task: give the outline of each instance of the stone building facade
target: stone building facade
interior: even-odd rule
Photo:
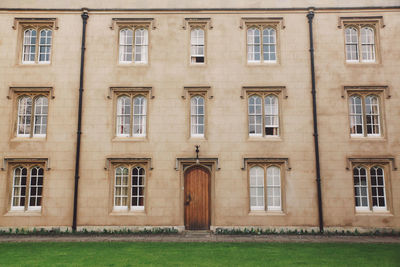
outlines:
[[[196,2],[168,1],[38,1],[34,2],[3,0],[0,4],[0,111],[3,118],[0,122],[0,228],[43,227],[112,228],[175,227],[179,229],[214,229],[218,227],[303,228],[400,229],[400,173],[397,168],[400,154],[400,74],[400,4],[398,0],[342,1],[206,1]],[[312,24],[316,98],[316,109],[313,109],[309,20]],[[315,140],[314,111],[316,112],[319,141]],[[318,179],[320,175],[321,201],[318,201]],[[81,131],[77,134],[78,118],[81,118]],[[79,113],[80,88],[83,112]],[[320,152],[315,154],[316,141]]]

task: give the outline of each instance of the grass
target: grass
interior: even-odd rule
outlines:
[[[64,243],[0,243],[0,266],[131,266],[149,265],[156,266],[302,266],[400,266],[400,244],[370,244],[348,243],[138,243],[120,242]]]

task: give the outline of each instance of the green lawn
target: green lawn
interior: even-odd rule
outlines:
[[[101,242],[97,243],[0,243],[0,266],[64,266],[68,265],[77,266],[135,266],[142,265],[165,266],[288,266],[400,266],[400,244],[368,244],[326,243],[317,244],[307,243],[139,243],[117,242]]]

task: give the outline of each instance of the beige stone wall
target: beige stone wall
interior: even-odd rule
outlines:
[[[165,12],[129,13],[89,12],[86,46],[83,110],[83,126],[78,208],[78,226],[183,226],[183,173],[174,169],[177,157],[195,157],[194,145],[200,144],[200,157],[219,158],[220,168],[212,173],[211,226],[277,226],[318,226],[318,217],[313,136],[308,24],[305,11],[274,12],[259,14],[245,11],[218,13]],[[326,226],[400,228],[399,171],[390,171],[390,213],[362,215],[354,211],[354,192],[351,171],[346,170],[346,158],[352,156],[395,156],[397,161],[400,150],[398,118],[400,113],[398,87],[400,79],[397,73],[400,51],[394,44],[399,42],[399,12],[392,10],[316,13],[314,27],[319,129],[324,216]],[[0,157],[49,157],[51,168],[45,174],[43,209],[40,216],[9,213],[11,170],[0,171],[0,226],[70,226],[72,221],[73,195],[81,32],[82,24],[79,12],[22,12],[0,11],[1,36],[0,47],[4,52],[0,65],[0,111],[5,119],[0,121]],[[244,157],[276,157],[289,158],[291,170],[282,169],[284,208],[282,213],[249,214],[248,170],[241,170]],[[349,135],[348,109],[347,98],[342,98],[342,88],[349,85],[388,85],[391,91],[391,99],[383,99],[385,135],[377,140],[352,140]],[[120,213],[112,211],[113,172],[104,168],[108,157],[138,157],[151,158],[154,169],[147,171],[145,213]],[[23,140],[14,137],[15,99],[8,100],[9,86],[49,86],[54,88],[55,99],[49,99],[49,119],[46,141]],[[288,99],[280,95],[281,123],[281,137],[275,140],[264,138],[248,138],[247,100],[240,98],[243,86],[286,86]],[[373,16],[383,16],[386,27],[379,29],[381,63],[351,65],[345,64],[343,29],[337,29],[338,16]],[[115,97],[108,99],[110,87],[152,87],[153,99],[148,99],[148,131],[146,140],[123,140],[115,137]],[[11,28],[15,17],[57,17],[60,29],[54,31],[52,63],[48,66],[23,66],[19,63],[17,42],[19,31]],[[246,30],[239,28],[241,17],[283,17],[286,28],[278,30],[280,50],[278,64],[248,65],[246,59]],[[145,66],[122,66],[118,64],[118,30],[109,28],[114,17],[154,18],[157,28],[149,31],[149,64]],[[206,98],[206,138],[202,140],[189,138],[189,100],[181,97],[184,86],[211,86],[212,99]],[[189,62],[189,30],[182,29],[183,20],[188,17],[210,17],[214,28],[206,30],[206,65],[192,67]],[[254,0],[251,7],[293,7],[293,1],[280,1],[279,5]],[[382,5],[382,1],[354,1],[353,5]],[[173,2],[160,4],[155,1],[145,7],[176,7]],[[344,1],[328,1],[324,6],[345,6]],[[42,3],[34,4],[25,2],[17,7],[42,7]],[[16,4],[5,1],[0,7],[12,7]],[[221,0],[211,7],[225,7]],[[241,7],[245,4],[236,2],[229,7]],[[385,5],[395,5],[397,1],[385,1]],[[70,7],[79,8],[83,6],[72,2]],[[122,3],[117,2],[111,7],[121,7]],[[89,0],[86,6],[95,7]],[[50,3],[60,8],[65,5]]]

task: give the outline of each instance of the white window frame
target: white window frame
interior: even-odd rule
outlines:
[[[115,166],[113,174],[113,211],[144,211],[146,203],[146,187],[147,171],[146,167],[141,164],[136,164],[133,163],[129,164],[123,164]],[[127,170],[127,174],[125,175],[122,172],[121,179],[121,185],[117,186],[117,170],[123,170]],[[117,204],[117,198],[121,198],[121,204],[122,204],[122,199],[124,196],[126,199],[126,205],[118,205]],[[121,187],[121,194],[117,196],[117,187]],[[122,183],[124,175],[126,179],[127,183],[123,185]],[[137,198],[137,203],[136,206],[133,202],[133,198]],[[122,194],[122,188],[126,188],[126,194]],[[140,205],[140,198],[143,198],[142,204],[144,205]],[[135,176],[138,183],[134,184]],[[137,170],[137,174],[135,175],[133,170]],[[137,188],[137,194],[135,194],[135,188]],[[142,194],[140,194],[140,188],[142,188]],[[143,174],[140,173],[140,170],[143,170]],[[139,182],[142,181],[142,183]]]
[[[19,165],[14,167],[12,173],[12,181],[11,204],[10,211],[41,211],[43,202],[43,188],[45,172],[43,166],[33,165]],[[41,170],[42,174],[38,173],[34,176],[37,180],[35,185],[32,185],[33,179],[33,169]],[[24,205],[18,205],[14,206],[14,198],[18,198],[18,203],[21,203],[21,198],[24,198]],[[31,205],[31,197],[35,198],[35,204],[37,204],[38,197],[40,199],[40,205]],[[25,185],[22,187],[21,182],[22,177],[26,177],[25,178]],[[33,197],[32,192],[32,188],[36,188],[36,193]],[[27,174],[24,176],[22,175],[22,171],[25,169]],[[17,170],[21,171],[21,175],[17,176]],[[22,194],[22,188],[26,189],[25,190],[25,195]],[[41,185],[37,182],[40,178],[42,181]],[[18,178],[20,183],[18,185],[15,183]],[[39,188],[41,188],[41,194],[39,194]],[[16,195],[16,191],[19,191],[18,195]],[[16,190],[17,187],[20,190]]]
[[[116,128],[115,133],[117,137],[124,137],[122,138],[131,137],[143,137],[143,138],[147,136],[147,104],[148,102],[146,94],[139,93],[135,94],[129,94],[125,93],[116,96],[116,113],[115,122]],[[129,100],[129,113],[121,113],[120,104],[120,99],[124,98]],[[128,133],[119,133],[120,126],[124,126],[129,128]],[[121,118],[128,117],[129,119],[129,124],[121,123]],[[140,133],[135,133],[135,127],[139,125],[141,129]],[[139,105],[135,100],[140,100]],[[139,110],[135,108],[139,106]],[[123,106],[128,107],[128,104]],[[139,118],[139,123],[136,122]]]
[[[356,93],[349,95],[348,104],[349,108],[350,137],[379,137],[383,136],[382,129],[382,118],[381,97],[379,93],[372,93],[364,94]],[[355,124],[356,119],[354,118],[357,116],[361,116],[361,121],[362,125],[361,129],[362,133],[353,133],[352,130],[356,126],[361,124]],[[367,104],[367,99],[376,99],[376,103],[371,104]],[[377,113],[367,113],[369,108],[373,112],[374,108],[368,106],[374,106]],[[355,110],[355,106],[361,106],[361,113]],[[356,104],[354,99],[358,98],[361,100],[361,104]],[[377,127],[378,133],[374,132],[375,127],[373,127],[374,125]],[[367,121],[377,121],[377,123],[373,124]],[[369,126],[371,130],[371,133],[368,133]],[[374,120],[371,118],[373,117],[377,118]]]
[[[249,166],[248,176],[249,178],[249,197],[250,211],[262,211],[281,212],[283,211],[282,194],[282,171],[280,165],[269,163],[271,164],[254,164]],[[252,205],[252,198],[261,198],[261,206],[256,200],[256,205]],[[277,197],[279,200],[279,205],[275,205],[270,202],[271,198],[270,194],[272,194],[272,198],[276,198],[272,201],[273,203]],[[278,183],[275,183],[275,173],[271,172],[278,170]],[[279,195],[275,197],[275,192],[270,192],[275,190],[273,189],[279,189]],[[258,191],[262,187],[262,194],[260,195]]]
[[[149,30],[147,26],[137,25],[139,26],[121,26],[118,33],[119,35],[118,56],[118,60],[119,64],[141,64],[143,65],[148,64],[149,46]],[[125,54],[130,55],[131,60],[123,60],[127,57],[124,58],[125,52],[122,47],[130,48],[130,52]],[[122,36],[122,32],[132,33],[132,37],[128,39],[128,36]],[[138,59],[138,55],[141,55],[141,60]],[[137,52],[140,50],[140,53]]]
[[[17,111],[16,134],[17,137],[27,137],[42,138],[46,137],[48,125],[48,108],[49,104],[48,100],[48,96],[40,94],[36,95],[23,94],[17,97]],[[24,106],[26,106],[21,114],[22,104],[22,99],[26,99],[31,103]],[[40,131],[36,133],[37,125],[37,118],[41,118],[40,120],[41,122],[45,121],[45,123],[41,123],[39,127]],[[28,128],[28,130],[25,130],[23,134],[19,131],[22,126],[24,129]],[[45,103],[43,104],[38,103],[40,99],[45,99]],[[37,107],[40,107],[40,113],[38,113]],[[45,129],[43,134],[42,131],[43,127]],[[29,123],[27,122],[29,119]]]
[[[377,164],[372,164],[366,165],[362,164],[353,166],[352,171],[353,186],[354,198],[354,204],[356,212],[385,212],[389,210],[388,206],[387,197],[387,182],[388,176],[386,173],[385,175],[386,169],[384,166]],[[356,178],[359,179],[361,175],[356,176],[354,173],[355,169],[359,170],[364,169],[365,173],[366,184],[362,187],[367,187],[366,194],[363,196],[361,194],[361,186],[356,184],[354,181]],[[372,180],[374,178],[371,174],[372,170],[377,170],[381,168],[382,174],[381,176],[382,180],[382,185],[378,185],[378,181],[375,186],[373,185]],[[367,206],[357,206],[356,199],[361,197],[367,197]],[[383,188],[383,194],[381,195],[374,196],[373,191],[373,187],[378,187]],[[379,199],[376,206],[373,204],[375,198],[383,198],[384,206],[379,206]],[[360,196],[356,195],[356,188],[360,188]]]
[[[206,47],[205,44],[206,32],[204,28],[205,27],[203,27],[196,26],[191,28],[190,35],[190,63],[193,64],[205,64],[205,51]],[[203,62],[196,62],[196,58],[203,58]],[[202,53],[198,52],[202,50]],[[202,35],[201,37],[201,33],[202,31]]]
[[[277,63],[278,59],[277,42],[277,25],[249,25],[246,32],[247,46],[247,62],[251,64],[256,63],[263,63],[272,64]],[[264,54],[274,55],[275,59],[265,59]],[[264,52],[266,46],[273,48],[274,52]],[[258,42],[255,40],[257,36],[255,35],[258,30]],[[259,54],[259,60],[255,59],[256,54]],[[273,32],[272,37],[269,35],[271,34],[265,35],[269,32]],[[266,36],[269,37],[268,40],[264,40]],[[255,51],[258,46],[258,52]],[[252,53],[254,56],[250,57]],[[272,41],[269,39],[272,38]]]
[[[345,44],[345,58],[347,63],[373,63],[377,62],[377,34],[376,25],[354,24],[350,24],[345,26],[344,32]],[[351,58],[350,60],[348,57],[348,46],[356,46],[356,59]],[[353,29],[355,32],[357,40],[355,41],[349,39],[349,29]],[[373,49],[369,51],[369,55],[372,55],[371,59],[367,58],[364,58],[364,50],[367,46]],[[368,41],[365,41],[367,30],[372,31],[372,40]]]
[[[280,112],[280,98],[277,94],[266,92],[268,93],[262,93],[252,94],[248,95],[247,105],[248,119],[248,133],[249,137],[260,137],[273,138],[280,137],[281,133]],[[273,105],[267,105],[267,99],[275,99],[277,102]],[[273,130],[274,134],[266,134],[266,128],[273,128],[277,130]],[[252,105],[251,101],[252,99],[257,100],[255,99],[261,100],[261,104],[256,103]],[[276,121],[277,123],[267,125],[268,117],[272,121]],[[254,125],[255,133],[250,133],[251,125]],[[257,126],[261,126],[261,132],[257,132]],[[261,123],[257,123],[257,118],[261,118]],[[251,106],[254,106],[254,112],[252,112]],[[250,118],[254,118],[254,123],[252,123],[253,119]]]
[[[192,95],[190,99],[190,133],[191,137],[199,137],[201,138],[205,136],[205,130],[206,124],[205,126],[206,114],[206,105],[205,96],[195,94],[197,95]],[[199,104],[199,100],[203,100],[203,105]],[[203,129],[203,133],[199,130],[202,125]],[[200,118],[203,118],[203,123],[199,122]],[[201,105],[203,109],[203,113],[200,112],[200,111]]]
[[[27,27],[23,29],[22,34],[22,41],[21,64],[50,64],[51,60],[52,52],[53,30],[52,28],[47,26],[45,27],[39,27]],[[29,43],[26,43],[26,33],[34,31],[34,35],[29,36]],[[40,57],[43,53],[48,55],[48,60],[41,60]],[[42,53],[40,48],[48,48],[49,52]],[[43,31],[47,33],[44,37],[45,43],[42,43],[42,35]],[[29,60],[25,60],[25,55],[33,55],[33,60],[31,60],[31,56],[29,56]],[[34,48],[33,53],[30,48],[27,54],[25,47]],[[31,40],[34,39],[34,42]]]

